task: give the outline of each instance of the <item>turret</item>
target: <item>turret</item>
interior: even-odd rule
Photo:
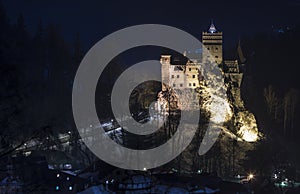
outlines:
[[[203,44],[207,49],[210,53],[211,57],[213,57],[213,62],[214,60],[217,64],[221,64],[223,60],[222,39],[222,32],[218,31],[212,21],[210,27],[207,32],[202,32],[202,42]]]

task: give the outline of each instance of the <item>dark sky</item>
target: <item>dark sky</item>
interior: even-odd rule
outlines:
[[[225,47],[233,47],[239,38],[259,32],[272,32],[272,26],[279,27],[291,27],[300,22],[299,12],[300,8],[300,1],[296,0],[264,1],[253,0],[241,1],[214,0],[174,1],[155,1],[151,0],[129,1],[107,1],[97,0],[98,1],[87,0],[2,0],[8,15],[12,23],[15,23],[19,14],[23,13],[27,26],[30,31],[34,32],[39,21],[42,20],[44,24],[52,23],[58,26],[66,39],[70,41],[74,39],[76,32],[79,32],[86,48],[89,48],[100,39],[116,30],[132,25],[150,23],[165,24],[180,28],[190,33],[200,39],[202,30],[207,30],[210,23],[212,17],[218,30],[224,31],[224,39]]]

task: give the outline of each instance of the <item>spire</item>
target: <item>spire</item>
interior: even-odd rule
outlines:
[[[211,24],[209,30],[207,30],[211,33],[213,33],[217,31],[217,30],[214,25],[213,22],[213,20],[211,20]]]
[[[239,58],[241,63],[245,63],[246,59],[244,56],[241,46],[240,39],[239,40],[237,49],[238,55]]]

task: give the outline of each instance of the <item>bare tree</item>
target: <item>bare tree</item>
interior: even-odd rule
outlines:
[[[276,94],[275,90],[273,86],[269,85],[268,87],[264,89],[264,93],[265,101],[268,107],[268,111],[270,115],[271,115],[273,119],[277,120],[278,118],[279,109],[280,105],[280,102]]]

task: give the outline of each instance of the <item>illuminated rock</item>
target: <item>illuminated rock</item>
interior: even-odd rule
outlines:
[[[249,112],[250,111],[243,111],[238,113],[237,118],[238,126],[240,127],[237,133],[241,136],[242,139],[248,142],[254,142],[258,140],[259,138],[259,134],[257,126],[256,121],[254,114]]]

